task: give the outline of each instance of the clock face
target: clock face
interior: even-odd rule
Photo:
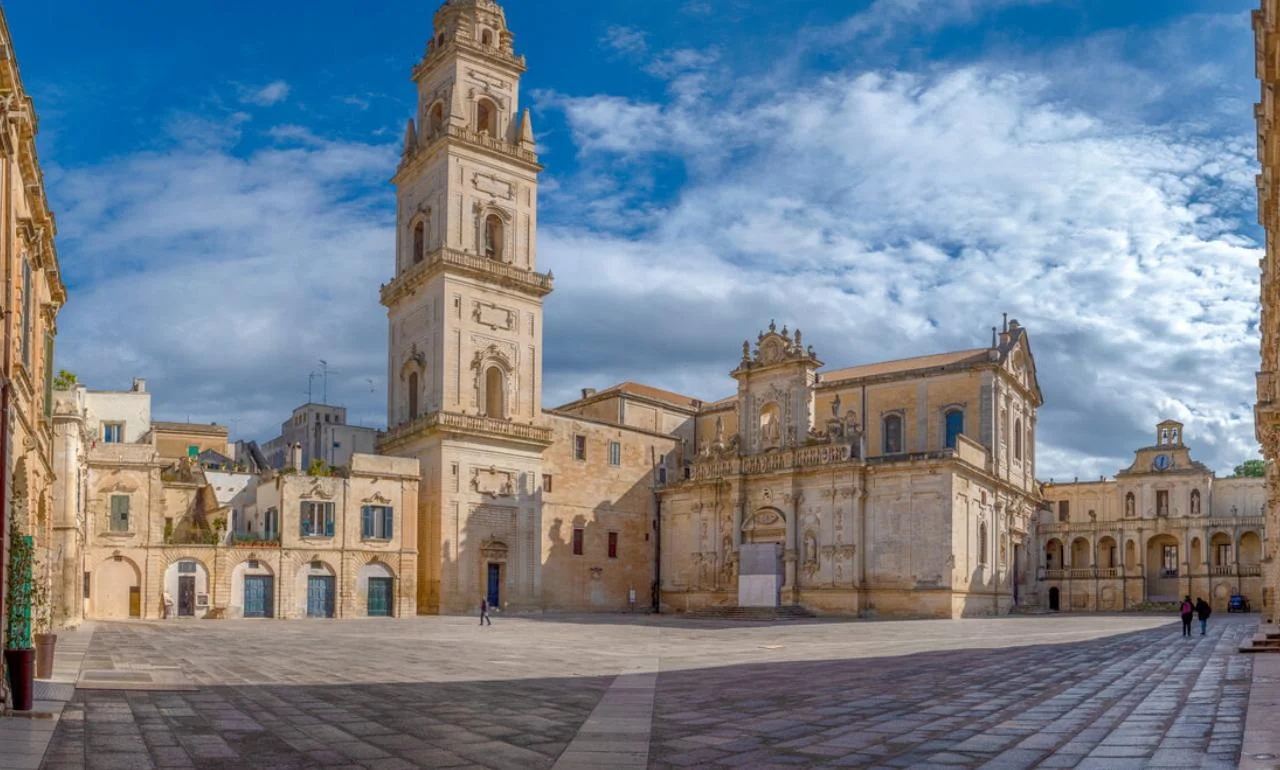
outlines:
[[[1163,454],[1156,456],[1153,462],[1153,467],[1159,471],[1163,471],[1171,467],[1172,463],[1171,459],[1168,455]]]

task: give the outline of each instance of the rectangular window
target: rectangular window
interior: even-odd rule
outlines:
[[[33,310],[32,291],[32,274],[30,264],[24,258],[23,263],[23,290],[22,307],[23,321],[21,347],[22,360],[29,372],[31,365],[31,341],[33,321],[32,314]]]
[[[552,476],[549,474],[542,474],[542,485],[544,493],[552,493]]]
[[[263,533],[265,538],[269,540],[278,538],[279,534],[279,510],[273,507],[267,509],[263,518]]]
[[[124,423],[103,423],[103,439],[104,443],[123,443],[123,431]]]
[[[608,532],[608,558],[613,559],[618,558],[618,532]]]
[[[1156,494],[1157,510],[1157,516],[1169,516],[1169,494],[1167,490],[1157,490]]]
[[[393,507],[387,506],[366,505],[362,507],[362,538],[367,539],[391,539],[393,535]]]
[[[573,533],[573,555],[583,555],[584,551],[584,530],[581,528],[574,528]]]
[[[1166,576],[1176,576],[1178,565],[1178,547],[1175,545],[1164,545],[1162,555],[1162,567]]]
[[[1215,566],[1228,566],[1231,562],[1231,544],[1218,544],[1216,547],[1216,561]]]
[[[609,451],[609,464],[613,466],[620,466],[621,448],[620,443],[615,441],[616,442],[610,442]]]
[[[180,561],[178,564],[178,572],[181,574],[194,574],[196,571],[196,563],[193,561]]]
[[[885,417],[883,421],[884,434],[883,439],[886,454],[895,454],[903,452],[903,419],[901,415],[893,414]]]
[[[126,495],[112,495],[110,498],[110,531],[115,532],[129,532],[129,516],[130,498]]]
[[[304,537],[332,537],[334,533],[334,502],[302,501],[300,505],[300,534]]]
[[[1059,522],[1069,522],[1069,501],[1059,501],[1058,506],[1058,518]]]
[[[586,450],[586,437],[582,435],[575,435],[574,440],[574,460],[585,460]]]

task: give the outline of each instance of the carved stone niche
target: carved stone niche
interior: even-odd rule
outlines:
[[[513,472],[499,470],[492,466],[486,469],[473,469],[472,473],[471,486],[474,491],[492,498],[514,496],[515,476]]]
[[[516,312],[491,303],[478,301],[474,303],[472,317],[477,323],[495,330],[509,330],[514,327],[516,320]]]

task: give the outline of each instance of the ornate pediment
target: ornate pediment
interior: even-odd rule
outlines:
[[[391,504],[392,500],[383,495],[380,491],[376,491],[371,495],[363,500],[364,503],[374,505],[381,505],[385,506]]]
[[[515,492],[515,473],[511,471],[499,470],[491,466],[486,469],[476,468],[472,470],[471,486],[474,491],[492,498],[513,496]]]
[[[304,498],[312,499],[331,500],[333,497],[333,493],[326,490],[324,486],[317,480],[308,491],[301,496]]]
[[[487,538],[480,543],[481,557],[487,561],[504,561],[507,559],[509,550],[506,543],[496,538]]]
[[[802,333],[798,328],[793,336],[784,325],[780,333],[771,320],[768,332],[760,332],[753,354],[749,340],[743,342],[741,368],[767,367],[790,362],[802,362],[815,367],[821,366],[821,362],[817,359],[812,346],[805,347],[802,342]]]

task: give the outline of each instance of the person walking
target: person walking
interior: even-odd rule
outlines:
[[[1196,613],[1200,623],[1201,631],[1201,635],[1206,635],[1207,629],[1207,621],[1212,611],[1210,605],[1202,598],[1198,597],[1195,607]]]
[[[480,605],[480,625],[484,626],[486,623],[491,626],[492,624],[489,615],[489,605],[486,598],[482,598]]]
[[[1186,595],[1180,607],[1180,612],[1182,624],[1182,635],[1186,637],[1191,637],[1191,622],[1195,608],[1190,599],[1190,595]]]

